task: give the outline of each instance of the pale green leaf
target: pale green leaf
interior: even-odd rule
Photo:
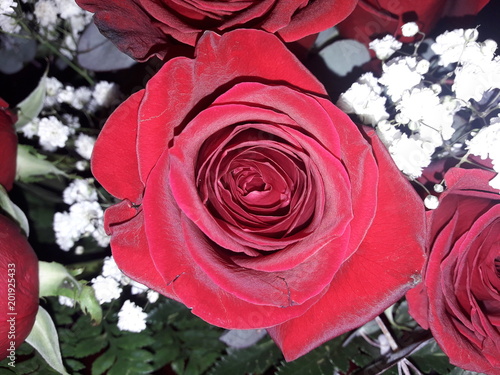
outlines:
[[[32,330],[26,340],[30,345],[38,351],[38,352],[51,367],[61,374],[65,375],[69,375],[63,365],[60,350],[57,331],[51,317],[46,310],[41,307],[39,307],[35,323]]]
[[[48,70],[46,70],[34,91],[31,92],[23,101],[18,104],[17,108],[19,109],[18,116],[18,120],[15,125],[17,130],[18,129],[27,124],[34,119],[39,115],[42,109],[46,94],[46,81]]]
[[[37,153],[35,149],[29,146],[19,145],[18,147],[17,158],[16,179],[25,182],[30,182],[31,178],[50,175],[61,175],[67,177],[66,173],[59,169],[52,163],[46,160],[44,156]]]
[[[0,184],[0,208],[4,210],[7,214],[19,224],[21,228],[28,237],[29,234],[29,224],[26,216],[22,210],[10,200],[6,190]]]

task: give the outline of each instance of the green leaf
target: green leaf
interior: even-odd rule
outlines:
[[[229,354],[221,358],[216,364],[208,373],[210,375],[244,375],[248,373],[263,373],[269,368],[282,358],[281,352],[271,339],[249,348],[232,350]]]
[[[27,97],[21,102],[17,106],[19,110],[18,116],[18,120],[15,125],[17,130],[18,130],[23,126],[27,124],[39,115],[42,109],[46,94],[46,81],[48,70],[48,68],[44,73],[34,91],[30,93],[28,97]]]
[[[50,316],[46,310],[41,307],[39,308],[33,328],[26,340],[30,345],[34,347],[50,366],[63,375],[69,375],[66,371],[63,365],[59,346],[58,335],[54,324]]]
[[[19,224],[21,228],[28,237],[29,234],[29,226],[27,218],[23,211],[16,205],[11,201],[6,191],[2,185],[0,185],[0,209],[2,209],[13,219]]]
[[[55,262],[47,262],[39,261],[40,292],[39,293],[40,297],[47,296],[65,296],[74,299],[80,306],[85,314],[89,314],[95,323],[99,324],[102,319],[102,310],[95,296],[95,293],[92,287],[84,285],[76,280],[64,266]]]
[[[433,370],[437,372],[442,374],[449,373],[454,366],[450,365],[448,357],[444,354],[437,344],[433,338],[423,347],[416,352],[411,355],[412,360],[422,372],[430,372]]]
[[[113,350],[108,350],[94,361],[92,365],[92,375],[100,375],[107,371],[115,362],[117,358],[117,356]]]
[[[156,341],[153,338],[144,334],[136,334],[130,333],[132,334],[125,334],[122,336],[117,338],[112,342],[117,346],[126,350],[135,350],[152,344]]]
[[[33,147],[24,145],[18,145],[16,175],[16,180],[28,183],[33,182],[38,177],[46,178],[51,175],[69,177],[66,173],[58,168],[52,163],[46,160],[45,156],[38,153]]]

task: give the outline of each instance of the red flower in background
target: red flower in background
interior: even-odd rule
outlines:
[[[0,359],[8,357],[28,336],[33,326],[38,311],[39,287],[38,260],[33,250],[25,237],[20,231],[19,227],[10,220],[4,216],[0,215],[0,270],[2,277],[0,284],[0,313],[2,317],[0,324]]]
[[[212,324],[228,328],[266,328],[290,361],[332,338],[367,322],[397,300],[411,287],[423,264],[424,215],[422,202],[397,168],[372,129],[360,131],[348,117],[328,100],[324,88],[275,36],[258,30],[237,30],[221,36],[207,32],[198,43],[195,59],[177,58],[169,61],[148,83],[145,89],[131,96],[109,118],[95,145],[92,161],[93,174],[109,192],[123,201],[105,211],[105,224],[111,236],[111,247],[118,266],[130,277],[192,308],[192,312]]]
[[[440,18],[447,17],[460,17],[468,15],[476,15],[490,0],[423,0],[419,1],[409,0],[360,0],[351,15],[338,25],[341,35],[346,38],[355,39],[367,44],[372,40],[384,35],[389,34],[401,36],[401,26],[407,22],[414,21],[419,25],[420,31],[427,33],[434,27]]]
[[[430,226],[430,252],[423,282],[407,294],[411,314],[422,327],[431,330],[435,339],[454,365],[473,371],[490,374],[500,374],[500,192],[490,187],[488,183],[494,174],[483,170],[475,169],[468,170],[453,168],[445,176],[447,188],[440,198],[440,206],[435,210],[429,212]]]
[[[327,29],[344,19],[355,8],[356,0],[317,0],[313,1],[293,0],[237,0],[221,1],[199,0],[110,0],[106,1],[96,0],[76,0],[81,7],[95,14],[95,23],[104,35],[117,45],[119,49],[139,61],[144,61],[153,56],[163,59],[168,55],[177,55],[181,44],[193,46],[203,33],[208,30],[214,31],[220,34],[238,28],[250,28],[259,29],[278,34],[286,42],[292,42]]]
[[[15,131],[14,124],[17,120],[17,118],[8,108],[8,104],[0,98],[0,184],[7,190],[13,189],[12,188],[15,177],[16,171],[17,143],[17,136]]]

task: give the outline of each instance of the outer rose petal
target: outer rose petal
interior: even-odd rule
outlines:
[[[357,251],[348,259],[335,276],[326,295],[303,315],[278,326],[267,329],[269,334],[282,350],[287,361],[293,360],[306,353],[330,339],[366,323],[404,295],[407,290],[415,285],[416,280],[419,276],[424,260],[423,252],[425,240],[425,220],[422,208],[422,201],[408,182],[397,170],[386,150],[371,128],[367,133],[371,140],[381,174],[378,186],[378,205],[375,218],[366,236]],[[397,196],[411,197],[402,205],[397,205]],[[391,206],[388,202],[395,202]]]
[[[144,89],[132,95],[128,100],[123,103],[112,113],[101,132],[94,147],[91,161],[92,173],[106,189],[109,193],[120,199],[127,199],[134,203],[140,203],[142,192],[144,188],[139,175],[138,163],[136,151],[136,143],[138,122],[137,121],[139,106],[144,95]],[[120,138],[116,139],[117,133]]]
[[[106,1],[86,0],[76,0],[82,8],[95,13],[95,23],[102,32],[123,51],[139,61],[144,61],[155,55],[162,59],[173,53],[179,55],[187,52],[181,43],[194,46],[204,32],[210,30],[218,33],[222,33],[241,28],[259,29],[278,34],[286,42],[293,42],[331,27],[345,18],[354,8],[357,0],[317,0],[313,1],[295,0],[253,0],[246,2],[230,2],[147,0],[110,0]]]
[[[10,220],[0,214],[0,271],[4,278],[0,285],[0,312],[4,317],[0,323],[0,360],[9,355],[10,342],[14,339],[9,339],[10,326],[8,313],[12,312],[11,307],[8,303],[9,288],[13,285],[7,280],[11,278],[10,274],[13,273],[15,281],[15,313],[15,347],[18,347],[26,338],[29,334],[33,326],[38,310],[38,295],[39,289],[38,260],[32,248],[20,231],[19,227]]]
[[[12,188],[15,177],[16,169],[17,141],[17,136],[14,128],[14,124],[17,120],[17,116],[8,110],[8,104],[0,98],[0,184],[8,191]]]

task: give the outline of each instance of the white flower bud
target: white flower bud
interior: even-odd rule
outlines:
[[[433,188],[436,193],[441,193],[445,190],[444,189],[443,185],[439,184],[435,184]]]
[[[425,207],[432,210],[437,208],[439,205],[439,201],[437,197],[432,195],[429,195],[424,199],[424,203]]]
[[[419,31],[419,27],[418,26],[415,22],[408,22],[401,26],[402,35],[406,37],[412,37],[416,35]]]

